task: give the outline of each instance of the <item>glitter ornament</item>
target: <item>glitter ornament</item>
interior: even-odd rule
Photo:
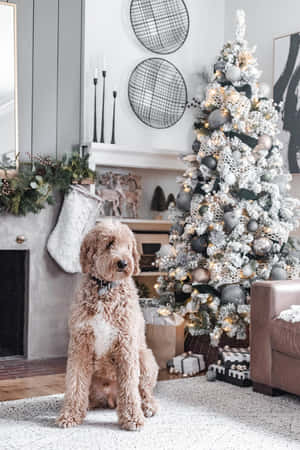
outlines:
[[[272,243],[269,239],[265,237],[260,237],[262,238],[255,239],[253,243],[253,248],[256,255],[260,256],[264,256],[269,253],[272,247]]]
[[[238,285],[229,285],[222,288],[221,296],[221,300],[222,304],[226,304],[231,303],[238,305],[245,303],[246,296],[245,295],[245,291]]]
[[[164,244],[166,245],[162,245],[160,249],[157,253],[158,256],[161,257],[169,257],[174,256],[175,252],[174,247],[168,244]]]

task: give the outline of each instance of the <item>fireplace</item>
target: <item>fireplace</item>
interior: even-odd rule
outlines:
[[[29,268],[29,250],[0,250],[0,357],[19,355],[25,355],[26,351],[25,338],[26,329],[25,320],[27,318],[28,290]]]

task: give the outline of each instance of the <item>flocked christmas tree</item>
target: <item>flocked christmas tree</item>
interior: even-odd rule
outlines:
[[[290,175],[284,174],[280,141],[276,138],[280,124],[280,110],[267,95],[268,85],[258,82],[260,74],[254,54],[255,49],[250,49],[245,38],[245,13],[238,10],[235,41],[225,44],[215,64],[212,78],[206,89],[204,99],[194,99],[192,106],[196,106],[195,140],[193,146],[193,152],[182,157],[188,168],[178,180],[181,187],[171,214],[173,222],[170,238],[171,248],[159,256],[157,263],[161,271],[165,271],[167,275],[159,277],[156,287],[161,298],[170,299],[174,306],[187,316],[190,334],[209,334],[213,345],[217,345],[222,334],[241,339],[246,338],[250,315],[250,286],[254,280],[285,279],[299,277],[300,261],[287,250],[288,235],[298,224],[299,202],[288,195]]]

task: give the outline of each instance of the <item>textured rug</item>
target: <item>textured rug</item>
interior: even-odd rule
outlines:
[[[83,424],[79,427],[64,430],[56,427],[54,422],[62,402],[62,395],[34,398],[0,403],[0,450],[18,449],[27,450],[45,449],[100,450],[178,450],[200,449],[207,450],[237,450],[241,449],[292,450],[300,449],[300,399],[292,396],[285,396],[273,398],[254,393],[250,388],[240,388],[221,382],[207,382],[204,376],[194,378],[159,382],[155,393],[160,402],[160,410],[157,416],[146,420],[146,425],[141,432],[130,432],[120,430],[117,424],[116,411],[100,410],[89,412]]]

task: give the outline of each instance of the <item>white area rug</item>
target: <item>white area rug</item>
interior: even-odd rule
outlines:
[[[34,450],[38,449],[107,450],[129,450],[133,449],[144,450],[190,450],[235,450],[244,449],[293,450],[300,449],[300,399],[292,396],[285,396],[273,398],[254,393],[251,388],[238,388],[222,382],[207,382],[204,377],[159,382],[155,393],[160,402],[160,410],[157,416],[146,420],[146,424],[143,430],[139,432],[121,431],[117,424],[116,411],[100,410],[89,412],[83,424],[78,427],[64,430],[56,427],[54,422],[62,402],[62,395],[43,397],[0,403],[0,450],[19,449]]]

